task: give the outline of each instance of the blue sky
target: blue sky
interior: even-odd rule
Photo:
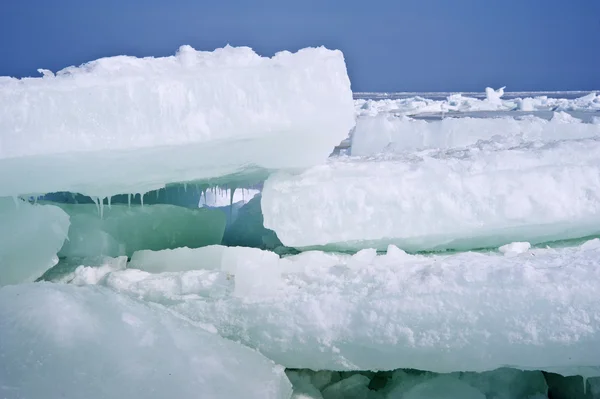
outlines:
[[[600,89],[600,0],[431,0],[361,1],[214,0],[209,2],[200,0],[1,0],[0,5],[0,75],[37,76],[37,68],[56,70],[104,56],[124,54],[140,56],[160,56],[173,54],[180,45],[189,44],[198,49],[212,49],[226,44],[251,46],[260,54],[271,55],[280,49],[295,50],[302,47],[320,45],[344,50],[354,91],[482,91],[485,86],[508,86],[506,90],[581,90]]]

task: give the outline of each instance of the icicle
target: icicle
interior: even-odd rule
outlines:
[[[156,199],[158,202],[159,197],[160,189],[156,190]],[[166,188],[165,189],[166,191]]]
[[[103,197],[99,199],[100,207],[99,205],[100,211],[100,219],[103,220],[104,201],[104,197]]]
[[[34,205],[37,205],[38,203],[39,196],[35,196],[34,199]]]
[[[583,387],[584,395],[587,395],[587,378],[588,380],[587,376],[583,375],[582,378],[583,376]]]
[[[127,194],[128,202],[128,206],[130,209],[131,205],[131,194]]]
[[[206,194],[206,187],[203,187],[201,192],[200,194],[199,203],[199,207],[201,207],[200,204],[202,204],[202,196],[204,196],[204,205],[205,205],[207,201]]]
[[[143,198],[144,194],[142,193],[140,193],[140,201],[142,209],[144,205]]]
[[[187,183],[185,182],[183,183],[184,187],[184,191],[187,192]]]
[[[107,198],[107,202],[109,210],[111,210],[111,200],[112,196],[108,196]]]
[[[229,206],[232,207],[234,196],[234,195],[236,188],[234,187],[233,186],[230,190],[230,202]]]
[[[18,196],[13,196],[13,200],[15,204],[16,209],[19,209],[20,205]]]
[[[97,208],[98,215],[100,216],[100,208],[99,201],[98,197],[93,196],[93,197],[90,198],[94,201],[94,202]]]
[[[233,185],[230,189],[230,203],[229,208],[230,216],[230,220],[232,220],[233,208],[233,202],[234,194],[236,189]]]

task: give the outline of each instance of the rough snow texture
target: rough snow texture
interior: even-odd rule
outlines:
[[[306,167],[322,162],[354,125],[353,99],[342,53],[321,48],[304,49],[296,53],[282,52],[271,58],[262,58],[247,47],[227,47],[210,52],[196,51],[188,46],[182,46],[175,56],[162,58],[111,57],[64,69],[55,75],[46,72],[44,78],[2,79],[0,83],[0,196],[66,191],[103,197],[120,193],[141,193],[162,187],[167,183],[216,178],[257,169],[271,169]]]
[[[495,112],[547,112],[562,111],[571,113],[578,116],[593,115],[600,110],[600,96],[596,92],[586,93],[577,93],[581,96],[575,99],[559,98],[551,98],[547,96],[530,97],[532,93],[525,93],[520,97],[509,99],[503,99],[504,89],[494,90],[487,87],[486,95],[481,98],[476,98],[475,93],[464,94],[456,93],[417,93],[397,99],[359,99],[355,101],[355,111],[357,116],[372,116],[381,113],[389,113],[409,115],[426,114],[453,114],[490,111]],[[436,99],[427,97],[439,97],[444,94],[446,99]],[[558,95],[569,93],[554,93]]]
[[[237,343],[231,342],[180,319],[161,307],[143,304],[100,287],[78,287],[70,285],[41,283],[0,288],[0,396],[7,399],[26,398],[96,398],[159,399],[225,398],[287,399],[291,391],[291,386],[282,369],[261,355]]]
[[[296,175],[281,173],[272,175],[265,183],[261,201],[265,227],[274,230],[284,245],[299,248],[328,245],[344,249],[383,248],[392,243],[406,250],[465,249],[499,246],[511,241],[527,241],[533,244],[558,239],[582,237],[600,232],[600,138],[547,142],[528,142],[513,146],[504,141],[488,141],[460,149],[435,150],[367,158],[339,158]]]
[[[512,257],[497,253],[464,253],[440,256],[409,255],[392,245],[384,256],[372,250],[363,250],[353,256],[311,252],[280,259],[261,251],[243,252],[233,248],[221,249],[230,253],[227,261],[221,252],[219,269],[213,261],[204,269],[154,274],[135,270],[143,259],[129,265],[130,269],[109,273],[100,283],[124,294],[165,305],[173,311],[215,329],[222,335],[257,349],[275,362],[290,368],[307,368],[315,370],[390,370],[408,368],[440,372],[493,370],[506,365],[521,369],[553,371],[565,375],[600,376],[600,309],[597,298],[600,275],[597,260],[600,255],[600,241],[595,240],[579,247],[558,249],[533,249]],[[178,265],[179,257],[174,252],[172,258],[162,257],[163,265]],[[196,250],[199,268],[207,256],[201,248]]]
[[[70,215],[71,223],[68,240],[60,251],[59,255],[69,257],[94,257],[103,255],[113,257],[124,255],[130,256],[136,251],[146,249],[157,250],[175,248],[186,246],[193,248],[220,243],[225,229],[225,213],[212,209],[190,209],[177,206],[161,204],[141,206],[113,205],[74,204],[57,204]]]
[[[19,199],[7,198],[0,198],[0,286],[33,281],[58,262],[57,253],[61,248],[69,230],[69,216],[58,207],[50,205],[32,205]]]
[[[509,137],[524,141],[574,139],[594,137],[600,136],[600,124],[585,123],[563,112],[554,114],[553,118],[549,121],[534,116],[525,116],[518,119],[508,116],[492,118],[448,118],[436,121],[415,120],[406,116],[399,116],[392,114],[381,114],[372,117],[368,116],[359,118],[352,136],[352,143],[351,154],[357,156],[373,155],[382,152],[400,152],[431,148],[442,148],[461,147],[473,144],[480,140],[489,140],[499,136]]]

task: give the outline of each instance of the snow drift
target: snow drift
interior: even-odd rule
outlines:
[[[392,245],[384,256],[372,250],[363,250],[353,256],[311,252],[279,259],[275,254],[260,250],[214,247],[140,254],[129,269],[110,272],[99,283],[132,297],[163,304],[173,311],[201,323],[214,326],[221,335],[257,349],[275,362],[290,368],[306,368],[314,370],[389,370],[409,368],[438,372],[485,371],[507,366],[528,370],[544,370],[567,375],[600,376],[600,308],[596,297],[600,276],[597,260],[600,255],[600,241],[596,239],[574,248],[528,250],[522,245],[515,244],[516,253],[466,253],[433,256],[409,255]],[[168,272],[150,273],[130,268],[145,266],[152,271],[173,270]]]

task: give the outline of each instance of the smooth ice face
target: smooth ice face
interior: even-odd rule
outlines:
[[[94,257],[102,255],[112,257],[123,255],[131,256],[135,251],[146,249],[153,250],[160,250],[187,246],[193,248],[220,243],[225,229],[225,213],[219,210],[209,209],[192,209],[163,204],[141,206],[137,205],[109,205],[78,204],[56,204],[70,215],[71,223],[68,239],[58,255],[68,257]]]
[[[57,254],[66,238],[69,227],[69,216],[58,207],[50,205],[33,205],[17,199],[9,198],[0,198],[0,286],[33,281],[58,262]]]
[[[296,53],[282,52],[270,58],[261,57],[246,47],[227,47],[210,52],[197,51],[184,45],[175,56],[160,58],[110,57],[34,79],[3,79],[0,86],[0,196],[66,191],[101,197],[122,193],[141,193],[162,187],[167,183],[214,179],[230,175],[256,171],[308,167],[322,162],[347,134],[354,124],[353,100],[342,52],[310,47]]]
[[[493,118],[448,118],[437,121],[416,120],[405,116],[398,116],[391,114],[382,114],[372,117],[360,117],[352,134],[351,154],[357,156],[373,155],[384,151],[391,152],[412,151],[429,148],[443,148],[460,147],[474,144],[480,140],[489,140],[499,136],[525,141],[538,140],[554,140],[587,138],[600,136],[600,125],[585,123],[564,113],[555,113],[553,119],[549,121],[534,117],[525,117],[518,119],[508,116]]]
[[[407,251],[496,247],[512,241],[527,241],[533,244],[560,239],[583,237],[600,233],[600,138],[548,142],[530,142],[508,147],[502,142],[490,141],[459,149],[423,151],[404,155],[392,155],[369,158],[347,158],[337,159],[295,175],[284,173],[274,174],[265,183],[261,201],[265,227],[274,231],[285,246],[300,248],[328,245],[335,248],[354,249],[373,247],[381,249],[392,243]]]
[[[569,375],[600,376],[600,306],[597,299],[597,288],[600,284],[600,270],[597,266],[600,248],[596,240],[579,247],[556,249],[532,249],[512,257],[498,253],[464,253],[440,256],[410,255],[392,246],[385,255],[373,256],[368,251],[351,256],[313,252],[280,259],[278,264],[263,263],[266,267],[261,269],[272,278],[281,273],[270,289],[236,290],[239,283],[247,287],[269,281],[266,275],[255,272],[242,275],[236,270],[232,279],[223,271],[189,272],[141,275],[133,270],[111,272],[101,283],[122,293],[163,304],[173,311],[201,323],[214,326],[220,334],[254,348],[285,367],[319,370],[391,370],[409,368],[445,373],[456,371],[487,371],[508,365],[525,370],[543,370]],[[240,261],[249,260],[248,256],[240,253]],[[171,264],[177,264],[177,258],[173,256]]]
[[[292,389],[283,369],[256,352],[195,326],[173,315],[161,307],[141,303],[100,287],[78,287],[71,285],[39,283],[0,288],[0,368],[0,396],[10,398],[61,398],[66,394],[72,398],[94,398],[161,399],[172,397],[180,399],[225,398],[288,399]]]

